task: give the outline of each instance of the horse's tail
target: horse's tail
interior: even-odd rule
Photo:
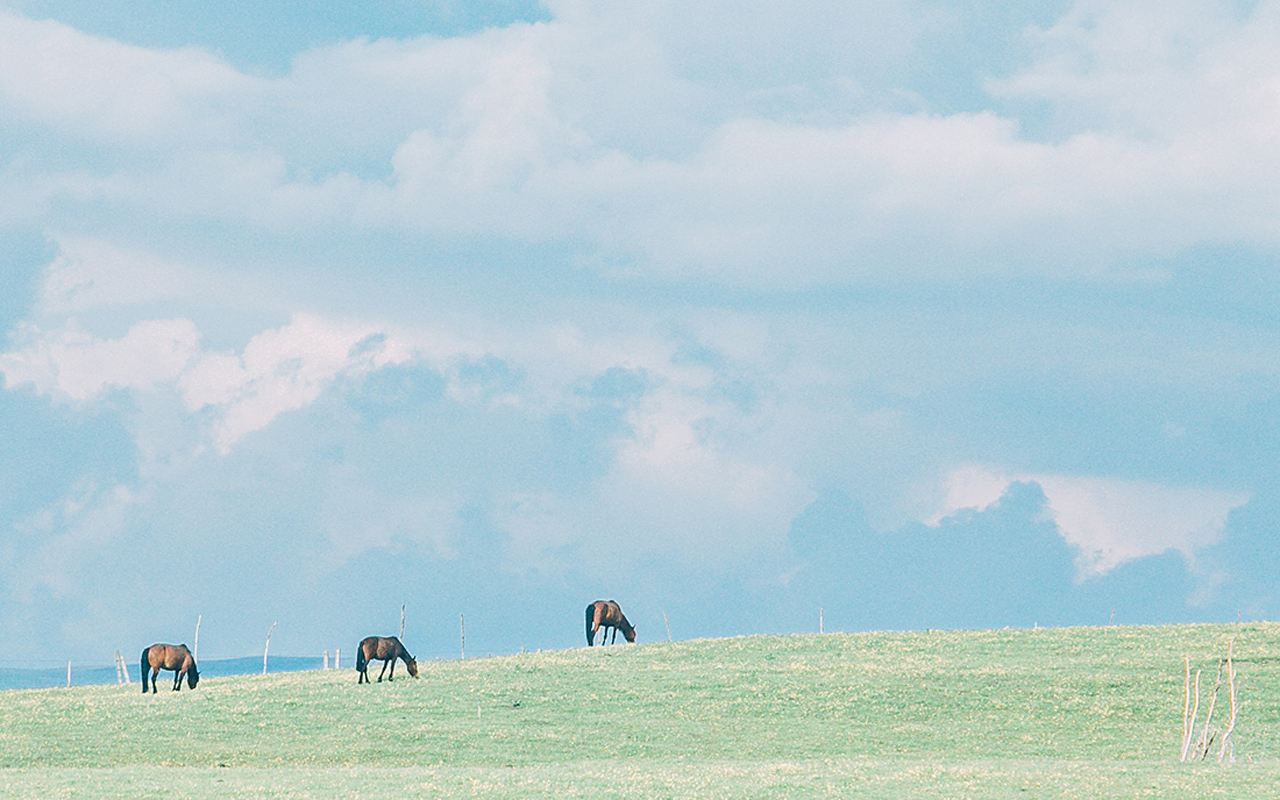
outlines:
[[[367,665],[367,660],[362,642],[357,648],[356,659],[356,668],[358,672],[363,672]]]
[[[145,695],[149,690],[148,683],[148,675],[150,670],[149,659],[148,659],[150,647],[149,646],[141,651],[140,665],[141,673],[142,691]]]
[[[585,612],[585,629],[586,639],[589,646],[593,645],[593,628],[595,604],[594,603],[587,606]]]

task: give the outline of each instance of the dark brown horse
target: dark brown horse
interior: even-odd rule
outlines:
[[[636,629],[628,621],[617,602],[613,600],[597,600],[586,607],[585,621],[586,625],[586,636],[589,647],[593,645],[596,634],[602,628],[606,629],[602,634],[601,645],[605,644],[609,633],[608,628],[612,628],[612,642],[616,643],[617,631],[621,629],[627,642],[635,643],[636,637]]]
[[[182,679],[185,675],[189,687],[193,689],[197,686],[199,675],[194,658],[185,644],[177,645],[158,643],[145,648],[141,654],[142,692],[148,693],[148,672],[150,672],[150,691],[154,694],[157,690],[157,677],[161,669],[175,671],[173,690],[179,692]]]
[[[357,683],[370,683],[367,673],[368,661],[381,659],[384,663],[377,682],[381,682],[388,666],[391,668],[388,680],[393,680],[395,663],[397,659],[403,660],[410,675],[417,679],[418,673],[416,661],[408,652],[397,637],[386,637],[370,636],[361,641],[356,654],[356,668],[360,676]]]

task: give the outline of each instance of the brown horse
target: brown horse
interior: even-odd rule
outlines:
[[[367,673],[368,661],[381,659],[384,663],[377,682],[381,682],[388,666],[391,668],[388,680],[393,680],[395,663],[397,659],[403,660],[410,676],[418,678],[416,659],[409,654],[397,637],[386,637],[370,636],[362,640],[357,650],[356,668],[360,676],[358,683],[370,683]]]
[[[175,671],[173,690],[179,692],[182,678],[186,677],[189,687],[193,689],[197,686],[199,675],[194,659],[186,644],[177,645],[158,643],[145,648],[141,654],[142,692],[148,693],[148,672],[150,672],[150,691],[154,694],[157,690],[157,677],[161,669]]]
[[[617,631],[621,629],[627,642],[635,643],[636,637],[636,629],[628,621],[616,601],[612,600],[597,600],[586,607],[585,621],[586,625],[586,636],[589,647],[593,645],[596,634],[602,628],[606,629],[602,635],[601,644],[604,645],[609,632],[607,629],[612,628],[612,642],[616,643]]]

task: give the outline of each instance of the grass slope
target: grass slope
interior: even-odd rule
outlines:
[[[357,687],[353,670],[203,681],[197,691],[144,697],[136,686],[0,692],[0,796],[84,797],[155,793],[161,785],[195,797],[338,797],[382,791],[510,797],[812,796],[1081,797],[1185,796],[1271,797],[1280,785],[1280,624],[768,636],[549,652],[473,661],[424,663],[421,680]],[[1211,676],[1233,635],[1241,681],[1236,765],[1177,763],[1184,653]]]

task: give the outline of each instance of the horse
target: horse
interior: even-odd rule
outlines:
[[[175,671],[173,691],[180,691],[181,682],[184,675],[190,688],[194,690],[199,680],[199,673],[193,657],[186,644],[177,645],[157,643],[144,649],[141,654],[142,690],[144,694],[148,692],[148,672],[151,672],[150,691],[154,694],[157,690],[157,677],[161,669]]]
[[[612,628],[612,642],[616,643],[617,631],[621,629],[627,642],[635,643],[636,637],[636,629],[628,621],[617,602],[613,600],[597,600],[587,606],[585,611],[586,637],[589,646],[593,646],[596,633],[602,628],[606,629],[602,635],[601,644],[604,645],[608,636],[608,628]]]
[[[397,637],[386,637],[370,636],[362,640],[357,648],[356,668],[360,676],[358,683],[370,683],[367,673],[368,661],[381,659],[384,663],[377,682],[382,681],[389,664],[391,669],[387,680],[393,680],[395,664],[397,659],[403,660],[410,675],[416,679],[418,675],[416,659],[407,651]]]

